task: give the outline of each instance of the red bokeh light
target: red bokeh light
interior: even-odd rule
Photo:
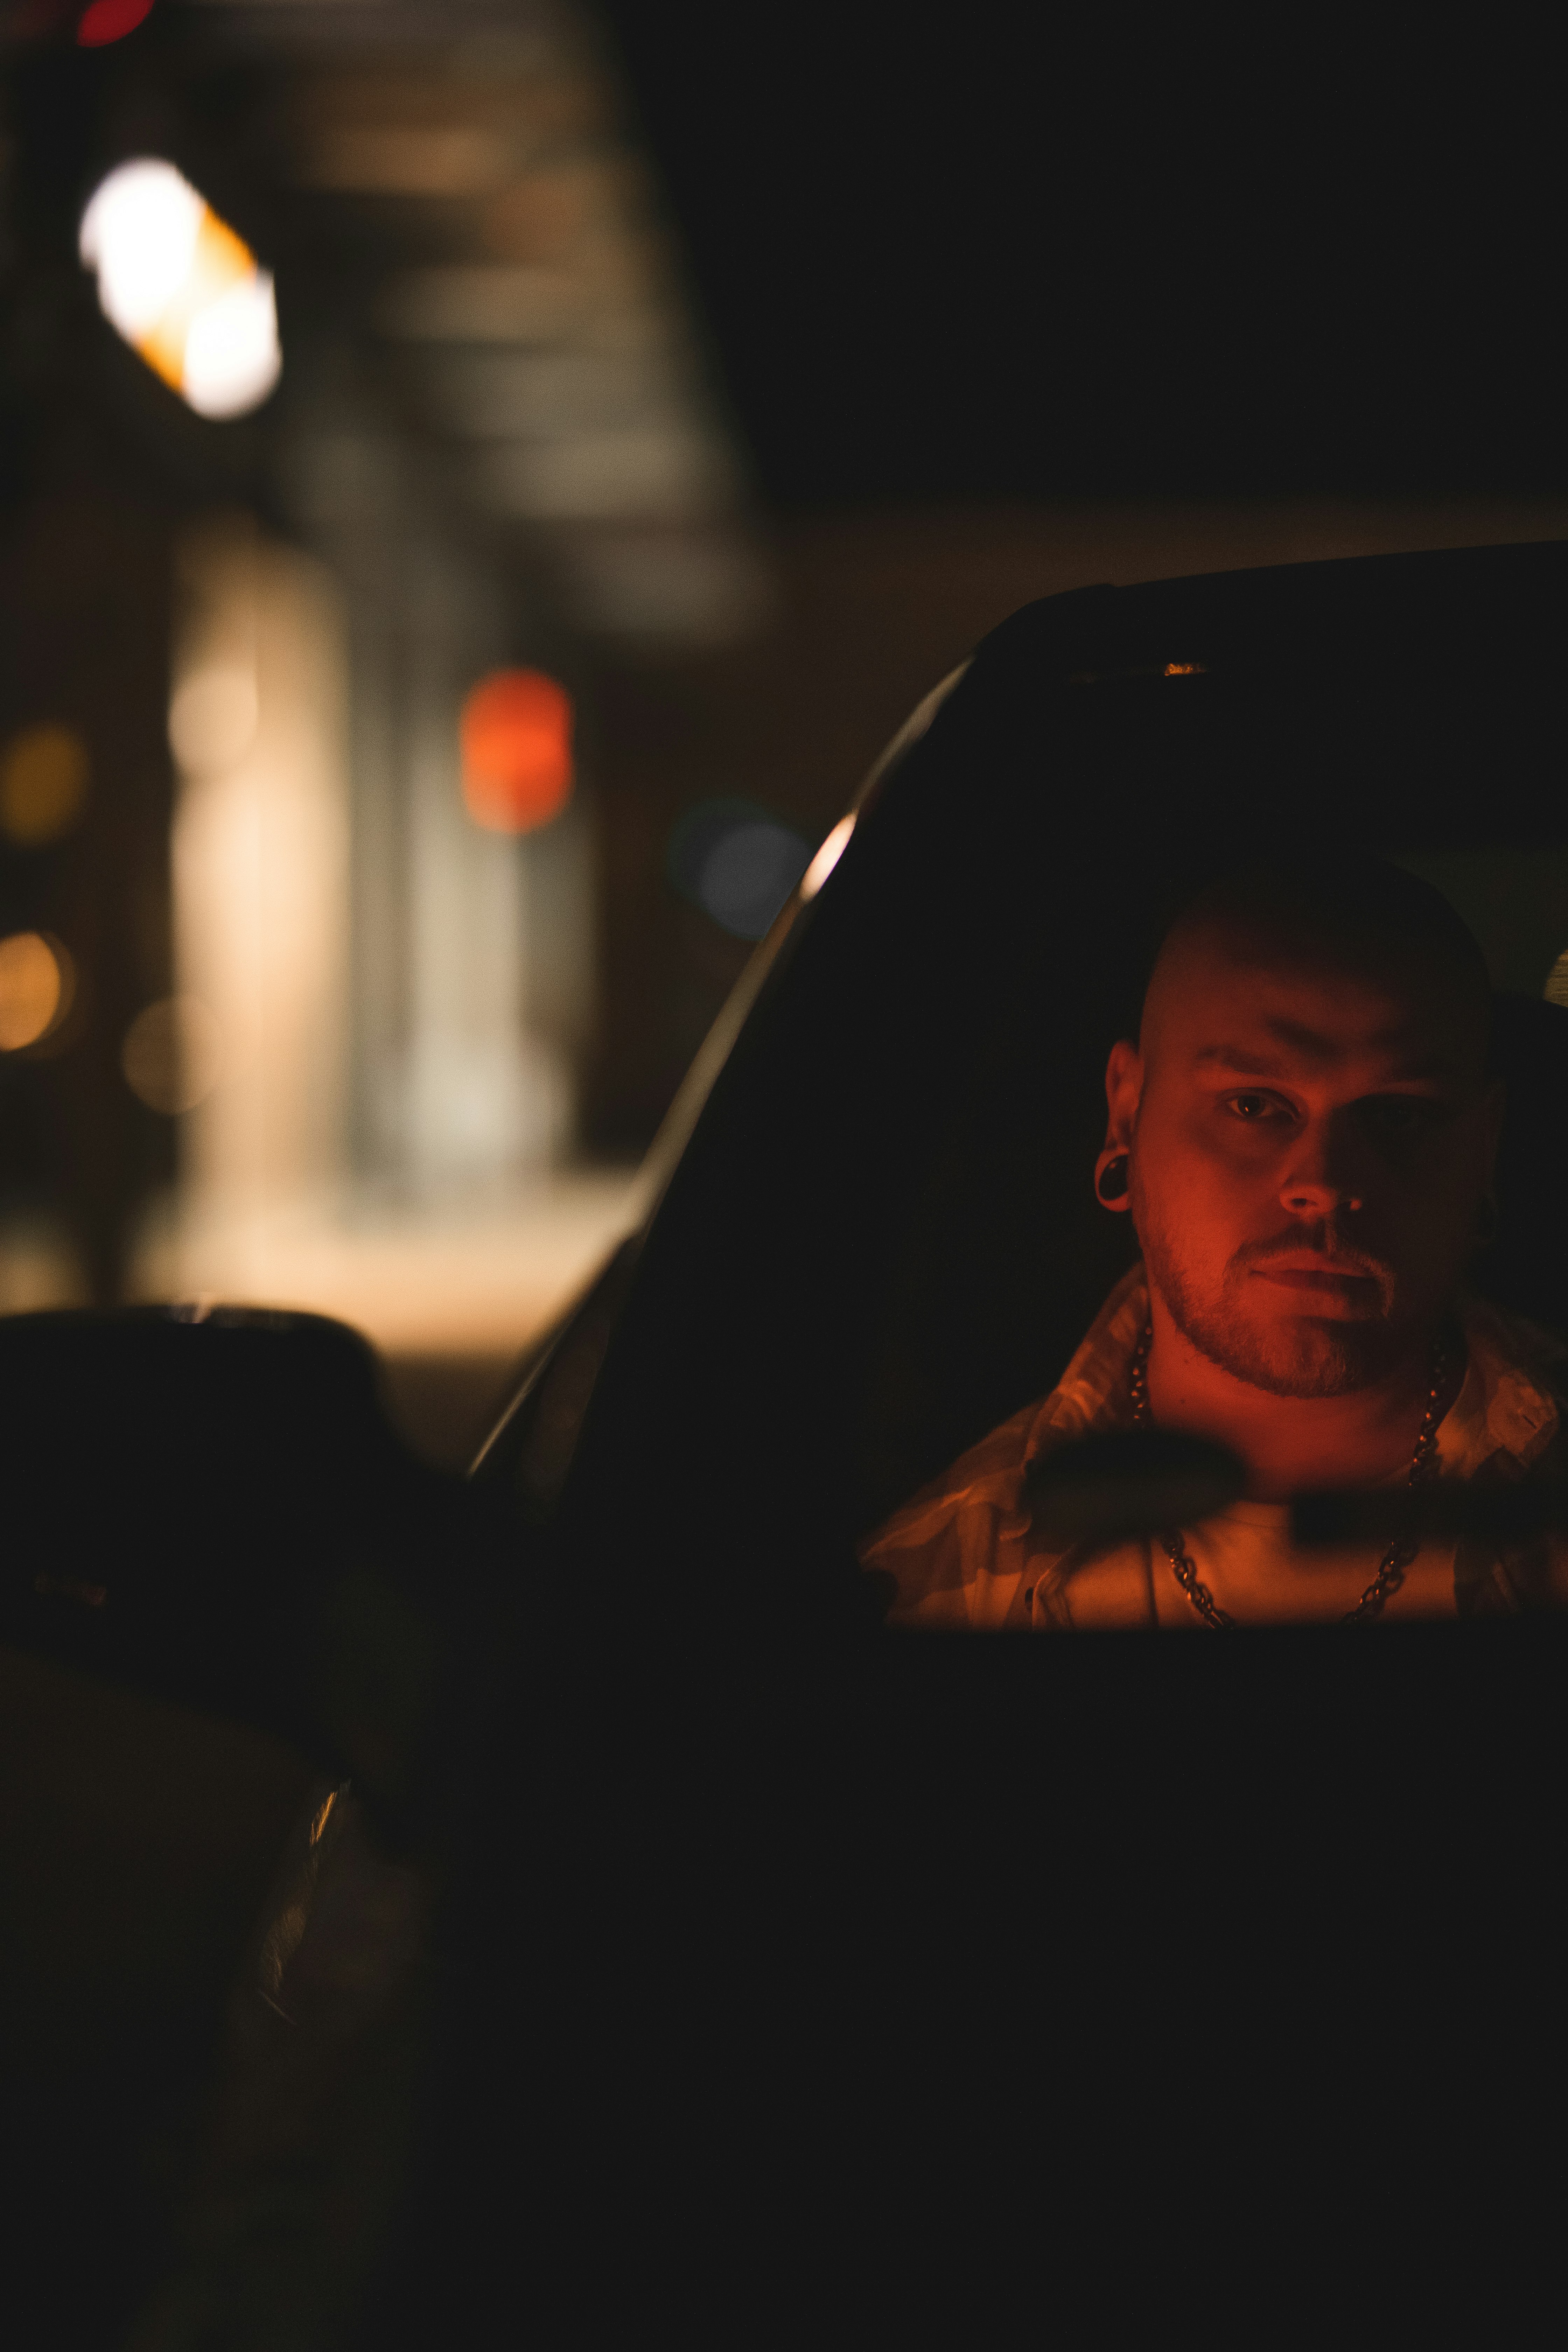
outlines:
[[[151,13],[154,0],[91,0],[79,22],[76,37],[76,45],[85,47],[107,46],[123,37],[140,26]]]
[[[463,707],[460,730],[464,801],[470,816],[483,827],[520,834],[544,824],[560,813],[571,796],[574,782],[572,700],[561,685],[542,672],[514,668],[491,674],[473,688]]]

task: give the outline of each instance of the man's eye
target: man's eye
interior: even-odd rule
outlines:
[[[1277,1098],[1267,1093],[1249,1091],[1234,1095],[1226,1098],[1227,1107],[1236,1117],[1248,1123],[1258,1123],[1273,1118],[1289,1116],[1289,1108]]]

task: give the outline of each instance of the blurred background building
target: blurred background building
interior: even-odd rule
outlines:
[[[1122,75],[1107,104],[1095,64],[1060,44],[998,58],[995,9],[938,55],[840,8],[760,25],[689,0],[656,11],[573,0],[10,0],[4,27],[0,552],[0,1307],[174,1296],[306,1306],[355,1321],[382,1349],[397,1411],[430,1453],[461,1460],[511,1368],[637,1210],[637,1163],[747,956],[889,735],[988,627],[1030,598],[1081,584],[1388,550],[1568,535],[1550,341],[1515,248],[1474,252],[1482,165],[1405,142],[1413,196],[1388,196],[1377,116],[1304,79],[1229,186],[1185,174],[1183,212],[1152,206],[1162,142],[1204,142],[1215,89]],[[1117,145],[1142,157],[1136,220]]]

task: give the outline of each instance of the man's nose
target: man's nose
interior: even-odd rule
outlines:
[[[1359,1211],[1363,1204],[1348,1169],[1344,1166],[1342,1149],[1335,1150],[1335,1139],[1326,1129],[1313,1125],[1304,1130],[1288,1170],[1279,1193],[1282,1205],[1294,1216],[1315,1221],[1335,1214]]]

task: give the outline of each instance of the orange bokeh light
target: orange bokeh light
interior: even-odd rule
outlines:
[[[464,705],[460,725],[463,796],[469,815],[481,826],[502,832],[522,833],[548,824],[565,806],[574,787],[573,704],[563,686],[542,673],[526,668],[493,672],[472,689]]]

